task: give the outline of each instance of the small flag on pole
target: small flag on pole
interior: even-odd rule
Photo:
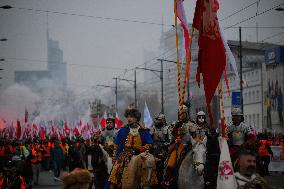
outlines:
[[[221,151],[218,169],[217,185],[217,189],[228,189],[228,188],[232,189],[236,189],[237,187],[233,169],[228,146],[226,138],[222,137],[219,138],[220,151]]]
[[[107,115],[106,110],[104,113],[104,117],[101,119],[100,124],[103,130],[104,128],[105,130],[106,125]]]
[[[147,128],[151,128],[153,124],[153,121],[148,108],[147,105],[147,104],[145,100],[144,115],[144,123]]]
[[[120,119],[117,112],[116,111],[115,120],[115,124],[117,129],[120,129],[122,127],[123,123]]]
[[[29,122],[28,121],[28,112],[26,107],[25,109],[25,123]]]

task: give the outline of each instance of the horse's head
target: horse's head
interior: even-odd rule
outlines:
[[[206,149],[207,137],[205,136],[202,140],[198,139],[193,139],[191,136],[192,152],[192,164],[198,176],[199,174],[199,176],[203,175],[204,171],[204,167],[206,159]]]
[[[155,171],[156,171],[155,161],[155,157],[147,151],[142,153],[139,156],[138,161],[140,165],[141,170],[138,171],[141,171],[141,184],[145,186],[150,185],[151,183],[151,179],[154,172]]]

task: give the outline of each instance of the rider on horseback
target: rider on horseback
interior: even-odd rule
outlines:
[[[228,135],[229,139],[228,141],[229,149],[233,164],[237,158],[238,153],[241,148],[247,144],[253,144],[255,141],[256,137],[253,132],[253,128],[244,123],[244,119],[243,114],[240,108],[234,108],[231,113],[232,115],[232,121],[233,122],[228,125]]]
[[[141,113],[136,109],[132,108],[126,110],[124,115],[127,118],[128,124],[121,128],[118,132],[115,138],[114,143],[113,166],[109,179],[110,183],[110,189],[113,189],[119,187],[122,181],[122,179],[126,179],[129,175],[128,174],[128,165],[133,155],[137,155],[144,151],[149,150],[152,144],[152,139],[150,134],[148,130],[142,127],[139,123],[141,117]]]
[[[106,129],[102,132],[101,136],[103,137],[105,145],[109,146],[113,145],[113,143],[117,129],[115,127],[115,120],[112,118],[107,118],[106,123]]]
[[[166,119],[164,114],[160,113],[155,118],[154,125],[151,132],[152,133],[153,143],[151,151],[151,155],[152,153],[159,161],[156,162],[157,171],[157,175],[159,183],[162,181],[163,177],[164,163],[165,160],[168,152],[168,145],[170,141],[169,135],[170,135],[168,126],[167,125]]]
[[[194,123],[191,121],[189,121],[188,114],[187,112],[188,108],[184,105],[179,108],[179,120],[174,126],[172,129],[172,137],[173,137],[168,149],[168,156],[166,164],[166,168],[164,174],[164,179],[163,184],[166,185],[170,185],[171,182],[176,179],[177,174],[179,166],[183,158],[183,154],[184,154],[188,151],[190,142],[190,138],[189,129],[193,127]]]
[[[218,166],[219,162],[220,154],[220,150],[219,146],[218,137],[219,136],[215,129],[209,129],[206,119],[206,115],[203,111],[199,111],[196,116],[196,123],[198,127],[197,133],[190,132],[193,138],[197,138],[196,134],[197,135],[200,135],[201,139],[205,137],[206,135],[207,139],[206,148],[207,149],[204,176],[204,189],[212,189],[217,187]]]

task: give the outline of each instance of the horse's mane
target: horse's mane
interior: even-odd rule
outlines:
[[[104,149],[102,145],[100,144],[99,146],[102,152],[103,156],[102,155],[103,160],[105,163],[107,167],[108,171],[109,175],[110,174],[112,167],[112,160],[109,155]]]
[[[123,188],[128,189],[128,188],[131,189],[140,188],[140,185],[147,185],[151,184],[151,177],[149,177],[153,175],[154,171],[156,171],[155,163],[155,159],[153,155],[147,152],[148,153],[144,152],[136,156],[132,156],[132,158],[130,162],[128,164],[128,171],[127,178],[124,178],[123,181]],[[149,171],[148,168],[152,168],[153,173],[150,176],[147,171]]]

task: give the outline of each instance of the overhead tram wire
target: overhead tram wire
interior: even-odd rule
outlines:
[[[256,4],[260,1],[258,0],[257,1],[248,5],[247,6],[240,9],[236,11],[222,19],[219,21],[223,21],[241,12],[247,9],[255,4]]]
[[[280,33],[275,34],[271,36],[264,38],[266,39],[261,40],[261,42],[263,42],[269,39],[271,39],[280,35],[283,35],[284,33],[284,32],[280,32]]]
[[[284,3],[280,3],[282,4],[279,4],[263,11],[255,15],[242,20],[230,26],[225,28],[224,30],[230,29],[231,28],[235,26],[248,21],[255,18],[256,17],[257,17],[273,10],[276,8],[281,6],[284,5]]]
[[[137,66],[142,66],[146,63],[149,63],[154,60],[156,61],[156,59],[161,57],[162,56],[175,49],[175,48],[171,49],[170,49],[155,57],[151,59],[146,61],[142,64],[141,64]],[[133,72],[129,72],[135,69],[135,66],[134,68],[128,69],[123,69],[121,70],[125,70],[127,71],[123,73],[118,76],[119,77],[125,76],[127,74],[125,73],[134,74]],[[80,92],[80,95],[84,95],[83,94],[88,92],[92,90],[97,90],[95,88],[97,87],[95,86],[89,86],[91,87],[95,87],[93,88],[87,89],[87,90],[82,92],[81,94]],[[111,79],[108,83],[108,85],[112,85],[110,84],[112,81]],[[155,62],[154,64],[156,64]]]
[[[56,61],[39,60],[35,59],[20,58],[8,57],[1,56],[1,58],[3,58],[7,60],[25,61],[32,61],[30,62],[25,63],[21,63],[24,64],[41,65],[43,64],[34,63],[31,62],[38,62],[39,62],[51,64],[55,65],[56,63],[56,65],[61,64],[67,64],[65,65],[70,66],[87,67],[91,67],[89,68],[93,67],[97,69],[119,70],[123,70],[122,68],[114,67],[103,66],[99,66],[88,64],[89,65],[83,64],[78,64],[70,63],[70,64],[62,62]]]
[[[56,14],[63,15],[73,16],[89,18],[93,18],[97,19],[113,21],[126,22],[142,24],[154,25],[161,26],[166,26],[173,27],[170,25],[166,25],[161,23],[145,21],[138,20],[126,19],[110,17],[97,16],[93,15],[81,14],[65,12],[55,11],[39,9],[27,8],[22,7],[18,7],[12,6],[12,8],[20,10],[29,11],[37,12],[42,13]]]

